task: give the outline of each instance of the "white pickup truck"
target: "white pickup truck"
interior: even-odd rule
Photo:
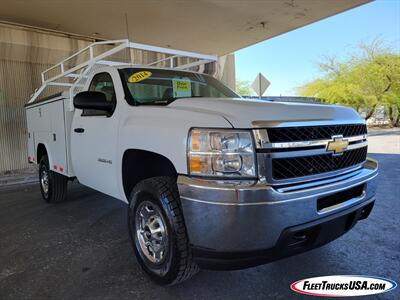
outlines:
[[[377,163],[367,157],[367,129],[364,121],[353,109],[330,105],[273,102],[243,99],[215,78],[205,74],[183,70],[176,66],[165,68],[128,64],[122,65],[100,62],[107,55],[91,56],[91,61],[66,70],[65,61],[55,66],[61,70],[59,75],[48,79],[42,74],[43,86],[65,86],[68,91],[54,97],[40,99],[39,95],[44,88],[39,89],[26,106],[28,130],[29,161],[39,164],[40,189],[45,200],[52,203],[66,199],[68,180],[77,179],[80,183],[127,203],[128,215],[128,227],[134,251],[142,268],[152,279],[161,284],[175,284],[190,278],[199,268],[220,269],[237,269],[255,266],[312,249],[335,239],[353,227],[359,220],[367,218],[374,204]],[[56,83],[60,77],[74,78],[72,83]],[[198,63],[205,63],[204,58],[199,55]],[[179,56],[191,55],[179,52]],[[73,93],[79,87],[80,93]]]

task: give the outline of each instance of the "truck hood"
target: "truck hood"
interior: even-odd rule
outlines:
[[[248,128],[255,127],[256,123],[261,121],[276,122],[291,122],[314,121],[338,121],[338,123],[351,122],[356,122],[362,120],[356,111],[350,108],[333,105],[317,104],[308,104],[289,102],[278,102],[240,99],[226,98],[181,98],[171,103],[168,107],[178,110],[197,112],[201,113],[218,114],[226,119],[236,128]]]

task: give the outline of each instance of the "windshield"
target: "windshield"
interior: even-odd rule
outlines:
[[[131,68],[120,69],[122,79],[127,97],[127,101],[135,104],[166,105],[179,98],[202,97],[225,98],[241,98],[238,95],[213,77],[206,75],[195,73],[180,71],[157,69]]]

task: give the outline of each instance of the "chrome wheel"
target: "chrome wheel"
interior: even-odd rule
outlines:
[[[138,207],[136,211],[135,222],[136,235],[141,251],[149,261],[155,264],[160,264],[164,261],[168,247],[168,236],[166,224],[159,207],[151,202],[147,201],[143,201]]]
[[[43,168],[42,173],[41,171],[40,183],[43,191],[47,196],[49,189],[49,178],[48,173],[46,168]]]

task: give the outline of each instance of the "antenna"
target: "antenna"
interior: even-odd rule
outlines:
[[[131,41],[130,34],[129,30],[128,17],[127,13],[125,13],[125,18],[126,32],[127,38],[129,42]],[[131,48],[127,48],[127,51],[129,51],[129,60],[131,64],[133,64],[133,60]]]

